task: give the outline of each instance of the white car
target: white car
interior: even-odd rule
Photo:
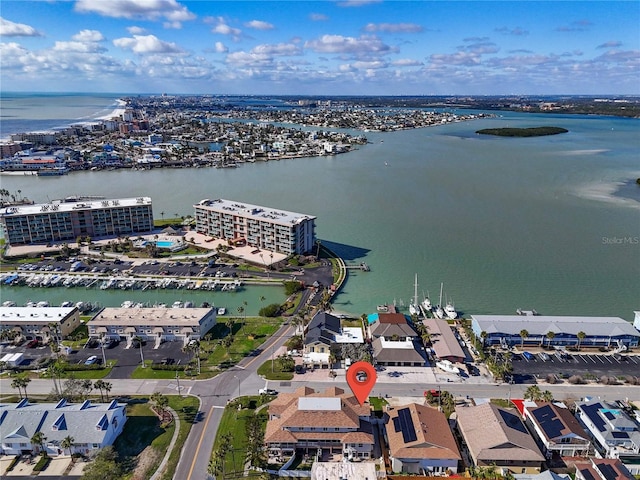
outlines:
[[[277,395],[278,392],[276,390],[268,388],[263,388],[259,389],[259,394],[262,395]]]
[[[84,363],[86,365],[92,365],[96,363],[98,359],[97,356],[93,355],[94,356],[90,356]]]

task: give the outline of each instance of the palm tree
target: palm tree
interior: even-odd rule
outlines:
[[[528,387],[527,388],[524,393],[524,399],[528,399],[533,401],[540,400],[542,396],[542,393],[540,389],[537,385],[532,385]]]
[[[238,314],[242,316],[245,311],[244,307],[242,306],[238,306],[237,309]],[[244,319],[243,322],[241,326],[241,331],[244,326]]]
[[[22,391],[22,386],[23,386],[21,377],[17,377],[12,380],[11,385],[12,388],[17,389],[21,399],[23,398]]]
[[[98,389],[100,391],[101,401],[104,402],[104,398],[103,394],[104,386],[105,382],[101,379],[94,381],[94,388]]]
[[[31,443],[39,446],[41,451],[42,451],[44,457],[48,457],[48,454],[44,446],[47,439],[43,432],[37,430],[31,438]]]
[[[103,386],[102,387],[106,393],[106,398],[108,402],[109,400],[109,392],[110,392],[112,388],[112,384],[109,382],[103,382]]]
[[[135,335],[132,340],[132,344],[133,344],[137,343],[140,349],[141,363],[142,368],[145,368],[144,358],[143,351],[143,339],[139,336]]]
[[[164,395],[158,392],[154,392],[151,396],[150,399],[153,405],[159,410],[164,413],[166,410],[167,405],[168,407],[168,398]]]
[[[582,340],[586,337],[586,333],[583,331],[579,331],[576,335],[578,339],[578,343],[577,348],[580,349],[580,347]]]
[[[548,339],[548,347],[550,348],[551,341],[552,341],[555,336],[555,333],[552,331],[548,331],[550,332],[547,332],[546,336]]]
[[[546,402],[552,402],[554,398],[552,392],[548,390],[546,390],[541,393],[541,399]]]
[[[67,449],[69,450],[69,454],[71,457],[72,452],[71,450],[74,444],[75,439],[71,436],[67,436],[60,441],[60,445],[63,449]]]
[[[527,338],[529,337],[529,333],[526,329],[522,329],[519,333],[519,334],[521,338],[521,348],[523,347],[525,338]]]

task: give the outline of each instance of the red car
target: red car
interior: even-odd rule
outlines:
[[[26,344],[27,349],[28,348],[35,348],[39,346],[39,341],[35,339],[30,341]]]

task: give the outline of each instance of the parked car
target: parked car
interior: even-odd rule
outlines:
[[[259,389],[259,394],[262,395],[277,395],[278,392],[276,390],[268,388],[263,388]]]
[[[94,355],[92,356],[90,356],[84,363],[84,365],[92,365],[98,362],[98,357]]]
[[[35,339],[31,340],[26,344],[27,349],[28,348],[35,348],[39,346],[39,341]]]

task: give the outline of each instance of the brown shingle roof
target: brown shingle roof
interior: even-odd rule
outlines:
[[[516,462],[520,460],[528,462],[537,461],[545,461],[543,456],[515,410],[502,408],[490,403],[486,403],[475,407],[456,408],[458,419],[458,425],[475,463],[479,461],[500,464],[499,462],[505,460]]]
[[[444,414],[433,408],[416,404],[396,407],[389,412],[389,419],[386,424],[387,435],[389,442],[390,455],[396,458],[444,459],[461,460],[460,454],[455,439]],[[405,442],[401,431],[396,432],[393,423],[393,419],[398,416],[398,411],[404,408],[409,409],[416,434],[416,441]]]

